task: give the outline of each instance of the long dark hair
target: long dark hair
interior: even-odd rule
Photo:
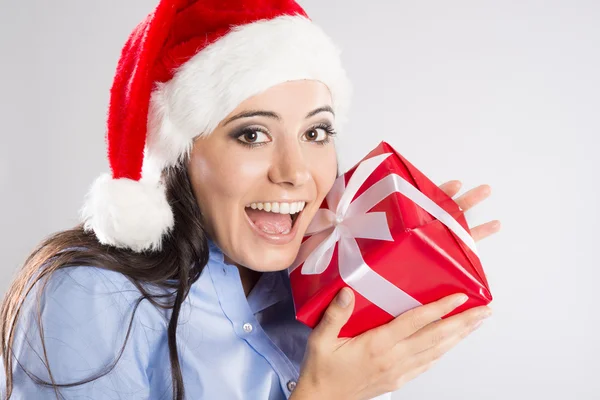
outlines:
[[[44,361],[49,374],[50,382],[43,380],[23,368],[26,374],[38,384],[53,388],[58,398],[60,388],[82,385],[106,375],[114,368],[122,355],[130,333],[136,308],[142,301],[147,300],[158,307],[173,309],[168,326],[168,342],[173,388],[173,398],[179,400],[184,398],[184,388],[176,341],[177,322],[181,306],[189,291],[191,284],[197,280],[208,260],[208,243],[199,206],[194,195],[184,161],[179,165],[165,170],[163,176],[169,202],[174,212],[175,224],[171,233],[163,238],[163,245],[160,251],[138,253],[101,244],[92,232],[86,232],[82,225],[53,235],[41,242],[28,258],[7,292],[3,301],[0,312],[1,334],[1,347],[6,378],[6,399],[10,398],[13,388],[13,358],[19,364],[13,353],[14,332],[24,300],[35,284],[59,269],[74,266],[93,266],[122,273],[135,284],[141,294],[135,305],[124,342],[115,361],[94,375],[78,382],[55,382],[49,367],[44,340],[39,308],[37,318],[42,345]],[[147,283],[167,289],[168,295],[151,294],[144,287]]]

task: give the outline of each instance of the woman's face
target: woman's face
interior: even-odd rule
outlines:
[[[191,182],[210,236],[223,251],[228,261],[258,271],[282,270],[290,266],[297,254],[304,233],[327,193],[332,186],[337,174],[337,159],[331,134],[335,128],[330,93],[325,85],[316,81],[304,80],[283,83],[246,100],[227,116],[211,134],[196,140],[188,166]]]

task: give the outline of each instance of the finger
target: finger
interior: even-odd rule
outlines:
[[[346,287],[341,290],[327,308],[319,324],[314,328],[313,333],[315,339],[318,340],[333,341],[337,340],[341,329],[349,319],[352,313],[354,306],[354,293],[351,288]]]
[[[410,336],[424,327],[446,315],[469,299],[465,294],[454,294],[446,297],[439,300],[410,310],[402,314],[387,324],[377,328],[383,330],[394,343],[396,343]]]
[[[462,185],[463,184],[459,181],[457,180],[454,180],[446,182],[439,186],[440,189],[445,192],[448,196],[452,198],[453,197],[458,193]]]
[[[501,227],[500,221],[494,220],[477,226],[471,229],[471,235],[475,241],[481,240],[499,231]]]
[[[443,320],[437,321],[417,332],[405,340],[400,347],[404,347],[408,346],[413,354],[425,351],[439,346],[443,343],[467,330],[478,322],[483,320],[491,315],[491,309],[486,306],[473,308]]]
[[[491,186],[484,184],[470,190],[460,196],[455,200],[459,207],[464,211],[466,211],[473,207],[491,195]]]
[[[447,338],[434,347],[428,348],[428,349],[414,355],[411,361],[416,368],[423,366],[430,365],[436,362],[453,348],[461,341],[481,326],[481,323],[475,323],[470,325],[463,330]]]

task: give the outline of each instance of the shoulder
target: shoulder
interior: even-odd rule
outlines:
[[[147,301],[142,301],[142,294],[133,282],[123,274],[118,272],[90,266],[79,266],[58,269],[46,277],[39,279],[24,300],[22,311],[24,317],[28,314],[41,312],[44,321],[67,320],[79,326],[100,321],[91,317],[102,317],[104,321],[119,319],[134,312],[147,319],[160,321],[160,312]]]
[[[61,309],[66,308],[75,310],[81,308],[86,308],[90,306],[100,306],[104,303],[112,305],[110,310],[124,312],[135,300],[140,298],[141,293],[138,289],[125,275],[118,272],[106,270],[101,268],[88,266],[79,266],[58,269],[48,276],[38,280],[26,298],[27,307],[40,300],[44,311],[56,311],[57,306]]]
[[[134,366],[143,366],[148,364],[151,353],[161,339],[161,333],[166,332],[166,324],[163,314],[147,300],[142,300],[142,293],[126,276],[118,272],[87,266],[60,268],[37,282],[25,298],[15,330],[14,353],[20,364],[42,379],[49,377],[45,364],[49,363],[54,380],[65,383],[85,379],[113,364],[123,348],[123,353],[115,367],[115,371]],[[39,357],[46,354],[47,362]],[[154,335],[146,334],[149,328]]]
[[[134,283],[122,273],[91,266],[78,266],[58,269],[46,277],[39,279],[24,300],[20,315],[25,321],[29,316],[41,317],[41,321],[50,325],[60,324],[62,334],[85,331],[86,327],[90,329],[97,328],[107,335],[111,330],[115,331],[135,315],[134,321],[140,322],[155,329],[166,325],[163,313],[148,301],[144,299],[142,293]]]

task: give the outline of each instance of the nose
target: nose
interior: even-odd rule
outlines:
[[[269,178],[273,183],[280,184],[285,184],[293,186],[301,186],[309,181],[310,177],[310,170],[306,158],[303,153],[300,143],[287,143],[280,146],[276,149],[271,167],[269,171]]]

